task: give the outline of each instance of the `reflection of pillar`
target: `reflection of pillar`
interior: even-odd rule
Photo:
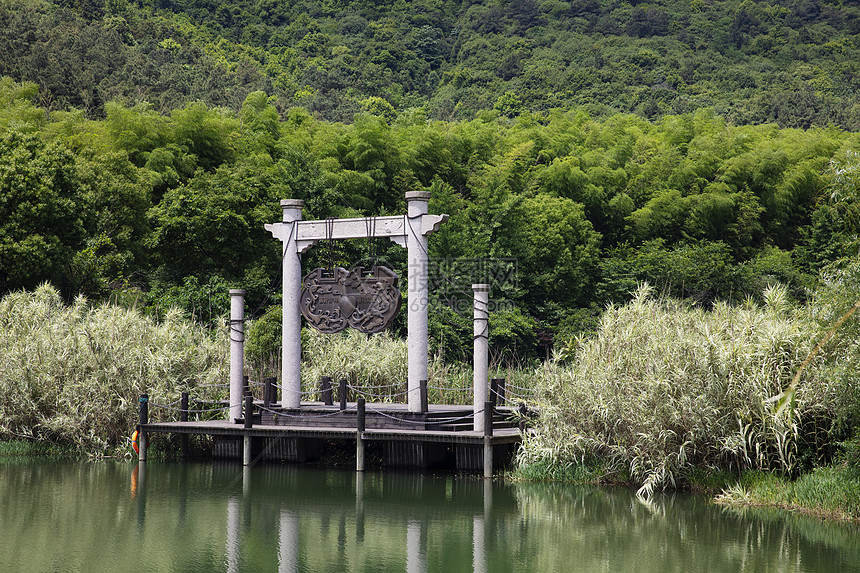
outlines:
[[[423,537],[423,521],[415,520],[410,520],[407,524],[407,567],[406,569],[407,573],[426,573],[428,569],[427,564],[426,545],[426,541]]]
[[[488,573],[485,539],[485,531],[484,527],[485,521],[484,517],[480,515],[476,515],[473,519],[473,573]]]
[[[340,518],[338,524],[338,537],[337,539],[338,555],[340,562],[344,563],[347,561],[346,550],[346,508],[341,508]]]
[[[474,413],[473,428],[475,432],[484,430],[484,417],[492,414],[483,411],[488,394],[489,348],[488,344],[489,324],[488,318],[489,284],[472,284],[474,296],[474,317],[473,321],[474,331],[473,385]]]
[[[493,501],[493,482],[486,479],[483,483],[483,494],[484,516],[487,523],[489,523],[489,520],[492,509]]]
[[[356,540],[359,545],[364,541],[364,523],[365,519],[364,502],[364,482],[365,476],[364,472],[356,472]]]
[[[473,573],[486,573],[488,569],[487,557],[488,553],[487,546],[487,541],[490,536],[492,505],[493,507],[493,482],[490,480],[484,480],[483,485],[483,515],[475,515],[473,519]]]
[[[299,408],[301,395],[300,369],[301,349],[301,323],[300,304],[301,282],[301,261],[296,242],[298,230],[296,222],[301,220],[304,201],[292,199],[280,201],[283,212],[283,222],[290,224],[289,234],[283,239],[282,316],[282,406],[286,408]]]
[[[228,498],[227,509],[227,527],[226,554],[227,572],[232,573],[240,571],[240,523],[241,517],[240,513],[241,505],[241,501],[238,497],[232,496]]]
[[[247,501],[250,494],[251,488],[251,467],[243,467],[242,486],[243,484],[243,497]]]
[[[299,571],[299,522],[297,512],[283,508],[280,513],[279,528],[279,551],[278,555],[279,559],[279,573],[294,573]]]
[[[180,497],[178,505],[178,511],[179,523],[185,525],[187,514],[187,502],[189,486],[188,485],[188,466],[182,463],[179,467],[180,474],[179,483],[179,487]]]
[[[228,420],[234,420],[242,417],[242,408],[244,373],[243,353],[244,349],[244,296],[246,291],[242,289],[230,289],[231,303],[229,336],[230,342],[230,406]]]
[[[423,191],[411,191],[406,193],[407,204],[406,235],[406,242],[408,262],[407,330],[408,342],[408,408],[410,412],[421,412],[420,380],[428,380],[428,313],[429,295],[428,272],[429,268],[428,237],[422,233],[422,216],[428,214],[430,193]]]
[[[132,497],[136,497],[137,503],[137,513],[138,527],[142,528],[145,523],[146,499],[146,463],[138,464],[132,474]]]

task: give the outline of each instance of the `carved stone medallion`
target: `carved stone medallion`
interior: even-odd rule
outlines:
[[[338,267],[333,272],[320,268],[314,269],[303,278],[300,300],[300,311],[311,326],[323,333],[336,333],[349,326],[363,333],[371,334],[381,332],[390,324],[399,309],[402,295],[397,287],[398,276],[388,268],[376,265],[371,273],[365,273],[364,267],[359,266],[348,270]]]

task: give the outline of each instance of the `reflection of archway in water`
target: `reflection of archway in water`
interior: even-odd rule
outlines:
[[[365,523],[368,513],[390,525],[402,523],[404,553],[401,557],[386,555],[385,560],[402,560],[408,573],[426,573],[429,569],[428,538],[428,522],[438,523],[447,518],[462,522],[467,517],[472,529],[472,556],[473,572],[488,572],[487,545],[492,534],[491,521],[494,485],[491,480],[462,480],[447,475],[443,480],[412,475],[368,475],[363,473],[299,471],[282,467],[275,471],[268,466],[244,469],[242,494],[228,497],[225,559],[226,571],[241,571],[243,562],[242,549],[247,540],[242,529],[271,529],[264,523],[252,523],[256,520],[265,521],[266,504],[279,499],[277,514],[277,571],[289,573],[307,570],[311,558],[302,551],[325,552],[329,563],[349,568],[349,562],[365,543]],[[254,488],[249,487],[254,476]],[[346,500],[354,496],[352,504]]]
[[[480,570],[481,558],[472,551],[484,547],[486,567],[492,571],[542,572],[571,570],[666,571],[708,570],[714,572],[748,570],[860,571],[860,540],[856,525],[833,523],[772,511],[733,512],[711,505],[704,496],[658,496],[650,506],[642,505],[630,490],[551,484],[495,482],[485,487],[483,480],[446,477],[413,478],[372,472],[360,479],[352,472],[323,472],[297,466],[262,466],[239,486],[237,464],[156,464],[138,468],[137,496],[131,500],[128,489],[134,465],[107,463],[40,463],[23,466],[0,464],[0,488],[12,492],[3,499],[6,514],[28,517],[4,522],[3,549],[10,567],[26,559],[30,570],[45,571],[68,559],[68,549],[74,545],[78,562],[93,570],[140,566],[155,570],[227,570],[227,560],[245,570],[278,571],[367,570],[402,573],[407,569],[407,534],[425,551],[428,570]],[[338,522],[344,522],[347,564],[337,568]],[[328,534],[320,535],[323,513],[332,525]],[[227,521],[233,530],[227,556]],[[19,546],[33,549],[18,557]]]

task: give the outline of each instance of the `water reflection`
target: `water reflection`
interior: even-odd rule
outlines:
[[[228,573],[235,573],[239,571],[240,560],[239,559],[240,550],[241,506],[241,500],[236,496],[229,496],[227,500],[226,544],[226,569]]]
[[[423,521],[411,519],[407,521],[406,536],[406,555],[407,565],[406,569],[407,573],[427,573],[426,538]]]
[[[299,520],[297,512],[285,509],[282,509],[280,513],[279,528],[279,538],[278,569],[279,573],[296,573],[300,571],[298,566],[299,562]]]
[[[512,484],[469,478],[323,471],[294,466],[184,465],[152,462],[139,466],[109,463],[0,465],[0,519],[5,526],[0,541],[0,571],[101,570],[266,571],[294,572],[367,571],[422,573],[430,571],[690,571],[860,571],[860,538],[857,527],[779,513],[724,510],[694,496],[665,496],[644,504],[628,491],[539,484]]]

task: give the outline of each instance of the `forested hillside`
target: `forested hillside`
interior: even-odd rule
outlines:
[[[117,100],[129,106],[146,100],[163,114],[196,100],[237,111],[248,94],[259,89],[274,97],[279,114],[298,104],[322,119],[350,122],[357,111],[370,111],[391,117],[410,108],[423,107],[429,119],[472,120],[478,110],[496,108],[506,115],[580,106],[596,117],[624,111],[652,119],[708,107],[733,124],[776,123],[783,127],[837,126],[853,130],[860,128],[860,6],[855,0],[658,0],[651,2],[608,0],[437,0],[351,1],[305,0],[0,0],[0,74],[39,85],[41,103],[51,109],[79,108],[92,118],[104,117],[104,103]]]
[[[176,303],[203,322],[214,322],[227,308],[227,288],[240,285],[248,289],[249,312],[256,318],[279,299],[280,245],[262,227],[280,219],[280,198],[304,198],[306,219],[403,213],[405,191],[430,190],[432,212],[453,215],[431,239],[431,257],[441,265],[432,315],[434,339],[444,348],[470,347],[469,286],[477,277],[465,261],[489,261],[502,278],[494,285],[494,347],[534,356],[539,343],[589,329],[605,303],[625,300],[642,280],[662,291],[707,305],[717,299],[736,300],[757,296],[773,281],[783,282],[801,301],[822,266],[848,253],[855,225],[858,135],[833,128],[801,130],[768,126],[734,126],[707,110],[653,120],[618,113],[597,120],[581,110],[521,114],[514,120],[490,110],[467,122],[430,121],[421,109],[401,113],[394,119],[364,112],[348,124],[327,122],[296,106],[282,119],[265,92],[251,92],[237,113],[194,102],[161,114],[149,105],[106,104],[103,119],[90,119],[81,111],[49,111],[39,105],[39,87],[0,79],[0,290],[6,292],[50,281],[69,297],[79,294],[145,306],[157,313]],[[311,249],[303,261],[307,269],[333,262],[348,266],[368,257],[372,251],[405,277],[405,252],[387,240],[359,240]]]
[[[599,0],[490,2],[320,2],[168,0],[0,0],[0,233],[0,292],[52,282],[68,299],[78,294],[141,306],[155,313],[177,304],[201,322],[214,324],[227,307],[228,287],[244,286],[253,318],[278,309],[280,246],[262,227],[280,218],[279,199],[304,198],[306,218],[402,213],[407,190],[431,190],[431,211],[453,216],[430,241],[436,267],[431,325],[436,348],[445,352],[470,347],[469,286],[481,273],[494,275],[493,348],[521,357],[534,357],[578,332],[588,332],[607,303],[624,301],[645,280],[664,293],[703,304],[757,297],[772,282],[786,283],[795,299],[804,300],[822,268],[851,252],[857,227],[858,127],[860,8],[848,2],[667,2],[631,4]],[[388,241],[360,240],[310,250],[304,267],[380,258],[405,277],[405,253]]]

